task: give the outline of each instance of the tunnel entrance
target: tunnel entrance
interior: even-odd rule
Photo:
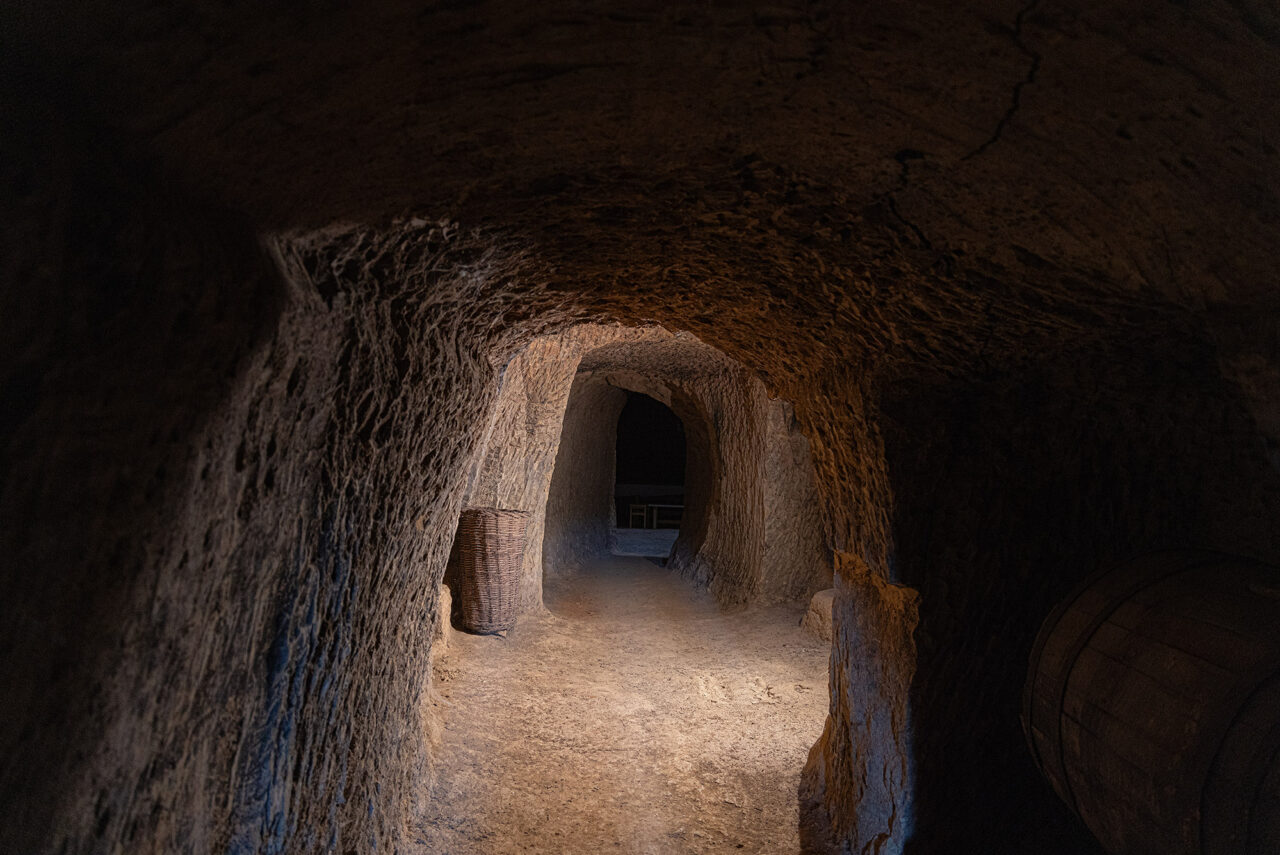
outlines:
[[[678,537],[685,509],[685,478],[687,446],[683,422],[668,406],[640,392],[629,392],[617,423],[614,490],[615,528],[610,547],[613,554],[665,559]]]

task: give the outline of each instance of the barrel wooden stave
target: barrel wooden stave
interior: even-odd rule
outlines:
[[[1265,795],[1273,776],[1271,739],[1280,740],[1280,704],[1258,688],[1280,665],[1280,600],[1256,593],[1271,591],[1279,578],[1275,569],[1215,553],[1151,555],[1111,572],[1095,576],[1051,614],[1036,641],[1024,701],[1023,722],[1035,760],[1056,791],[1110,851],[1127,855],[1257,854],[1280,852],[1274,840],[1276,801]],[[1238,746],[1252,742],[1264,750],[1252,753]]]
[[[1245,699],[1235,717],[1213,762],[1202,808],[1202,821],[1206,855],[1233,855],[1237,853],[1280,852],[1280,801],[1274,785],[1280,773],[1280,674],[1268,679]]]

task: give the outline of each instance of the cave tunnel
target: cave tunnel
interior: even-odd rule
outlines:
[[[554,845],[581,852],[607,850],[620,840],[636,851],[721,847],[782,851],[798,846],[798,787],[809,750],[822,731],[827,707],[831,599],[825,597],[826,619],[801,623],[813,593],[832,587],[831,556],[822,534],[816,481],[807,442],[781,400],[770,398],[759,378],[735,360],[685,332],[593,325],[534,340],[505,370],[487,453],[466,504],[502,506],[529,515],[528,540],[520,565],[522,615],[500,640],[450,631],[433,650],[433,705],[443,720],[420,841],[432,852],[480,849],[495,840],[512,851]],[[616,516],[620,482],[633,499],[668,507],[677,498],[687,516],[654,548],[634,537],[663,533],[651,515],[629,533]]]
[[[538,3],[54,3],[0,5],[0,271],[0,554],[0,853],[671,851],[1261,855],[1280,850],[1280,291],[1279,18],[1256,1],[802,4]],[[665,565],[617,555],[616,424],[629,394],[649,396],[680,418],[688,451],[681,503],[682,519]],[[455,631],[446,576],[463,514],[483,508],[526,520],[506,559],[516,625],[504,639]],[[524,839],[498,833],[488,819],[504,797],[466,770],[482,769],[530,806]],[[591,743],[590,722],[546,705],[558,687],[616,729],[613,744]],[[640,585],[608,602],[635,614],[627,627],[602,622],[591,585]],[[638,561],[622,581],[589,572],[595,559]],[[502,739],[501,715],[543,735]]]

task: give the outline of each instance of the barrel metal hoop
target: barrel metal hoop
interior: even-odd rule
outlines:
[[[1039,745],[1033,734],[1034,711],[1036,692],[1040,676],[1040,666],[1044,649],[1061,617],[1069,611],[1092,584],[1112,571],[1112,568],[1094,571],[1051,611],[1042,624],[1033,645],[1029,659],[1029,684],[1022,695],[1024,735],[1036,766],[1047,776],[1049,771],[1041,754]],[[1059,741],[1055,731],[1055,736],[1049,741],[1055,744]]]
[[[1119,608],[1130,600],[1135,594],[1180,575],[1200,569],[1207,565],[1224,560],[1226,555],[1204,551],[1186,554],[1186,565],[1160,573],[1160,565],[1153,574],[1121,589],[1111,598],[1106,607],[1098,612],[1068,649],[1068,653],[1064,660],[1067,665],[1058,686],[1052,709],[1057,711],[1051,724],[1054,729],[1051,742],[1057,754],[1057,761],[1069,805],[1077,816],[1081,815],[1077,797],[1071,779],[1066,770],[1065,753],[1062,737],[1062,716],[1066,695],[1081,652],[1086,647],[1098,630]],[[1073,603],[1094,583],[1114,572],[1118,572],[1124,565],[1117,565],[1110,571],[1098,574],[1071,599]]]
[[[1068,596],[1053,608],[1043,622],[1034,642],[1029,656],[1028,685],[1023,694],[1023,715],[1024,735],[1037,766],[1047,775],[1048,771],[1038,745],[1032,734],[1034,700],[1041,670],[1040,666],[1044,649],[1062,617],[1074,607],[1077,601],[1099,581],[1119,569],[1123,565],[1117,564],[1094,570],[1072,589]],[[1055,723],[1055,733],[1049,742],[1057,744],[1058,740]]]
[[[1206,855],[1217,855],[1218,850],[1208,838],[1210,824],[1203,821],[1209,814],[1207,801],[1211,789],[1208,785],[1217,769],[1223,752],[1227,748],[1228,738],[1256,697],[1265,691],[1273,689],[1280,680],[1280,670],[1276,670],[1273,664],[1268,664],[1264,669],[1257,669],[1256,675],[1244,682],[1247,688],[1236,694],[1234,699],[1223,705],[1227,708],[1234,708],[1234,713],[1224,727],[1211,739],[1204,740],[1205,744],[1213,746],[1212,757],[1205,769],[1204,784],[1200,789],[1199,805],[1201,820],[1200,828],[1201,850]],[[1280,750],[1280,737],[1274,745],[1258,746],[1259,750],[1270,748],[1274,751]],[[1255,793],[1255,804],[1261,793]]]

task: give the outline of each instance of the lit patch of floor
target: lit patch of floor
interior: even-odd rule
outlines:
[[[679,533],[679,529],[643,529],[619,528],[611,532],[611,549],[614,555],[664,558],[668,556]]]
[[[506,639],[457,634],[435,667],[435,692],[445,728],[433,762],[435,781],[418,834],[421,853],[505,855],[509,853],[789,853],[799,851],[797,785],[809,748],[821,732],[827,708],[828,647],[799,629],[801,607],[777,607],[725,615],[686,583],[642,558],[613,558],[545,593],[552,615],[524,618]]]

